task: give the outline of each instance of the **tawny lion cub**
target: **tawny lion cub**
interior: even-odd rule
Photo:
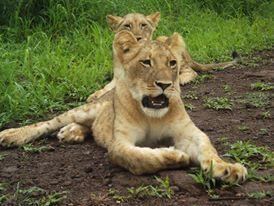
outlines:
[[[160,19],[160,14],[161,13],[157,12],[147,16],[139,13],[130,13],[123,17],[116,16],[110,15],[107,16],[107,21],[112,30],[116,33],[120,31],[126,30],[132,32],[138,41],[141,40],[151,40],[153,34],[157,26]],[[224,68],[232,66],[237,63],[237,55],[235,52],[233,58],[235,60],[227,62],[212,64],[201,64],[193,60],[187,50],[186,44],[183,41],[182,46],[182,60],[179,77],[181,85],[185,84],[196,78],[197,74],[194,70],[199,71],[206,71],[221,67]],[[114,79],[102,89],[92,94],[88,97],[87,102],[89,102],[99,97],[108,91],[115,87],[115,79]],[[161,36],[156,39],[163,42],[168,38],[165,36]]]
[[[184,43],[182,37],[176,33],[164,42],[154,41],[138,41],[129,31],[121,31],[116,34],[113,44],[114,72],[116,83],[115,89],[107,93],[96,102],[87,104],[56,117],[48,121],[16,129],[5,130],[0,133],[0,141],[1,145],[12,144],[20,145],[30,141],[44,134],[57,130],[66,125],[78,126],[77,138],[71,133],[61,136],[66,141],[79,141],[79,137],[84,138],[84,134],[92,130],[96,142],[107,149],[112,162],[125,168],[134,174],[154,173],[160,170],[185,166],[192,162],[201,166],[203,170],[209,171],[212,166],[212,173],[215,178],[231,183],[244,181],[247,174],[246,168],[238,163],[233,164],[223,161],[218,155],[206,134],[197,128],[189,117],[180,98],[179,71],[181,60],[182,47]],[[159,148],[141,147],[150,143],[155,142],[166,137],[173,137],[174,147]]]

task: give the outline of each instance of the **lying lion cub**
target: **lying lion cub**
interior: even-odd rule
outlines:
[[[115,70],[116,87],[96,101],[69,111],[51,120],[16,129],[8,129],[0,133],[0,144],[5,145],[11,144],[20,145],[46,134],[57,130],[64,126],[74,128],[71,132],[64,133],[62,129],[58,135],[59,139],[66,141],[83,141],[86,133],[92,131],[96,142],[103,147],[107,148],[111,161],[125,168],[134,174],[154,173],[160,170],[185,166],[192,162],[199,165],[206,171],[212,170],[213,177],[232,183],[245,181],[247,169],[239,163],[234,164],[223,161],[218,155],[206,134],[197,128],[188,116],[180,97],[179,74],[182,49],[184,43],[182,37],[175,33],[164,42],[154,41],[138,41],[129,31],[121,31],[116,34],[113,44],[113,54]],[[157,141],[166,137],[173,137],[174,147],[157,148],[143,147],[138,146]]]
[[[112,30],[116,33],[120,31],[125,30],[132,32],[138,41],[144,39],[151,40],[153,34],[155,30],[160,19],[160,14],[161,13],[157,12],[147,16],[137,13],[130,13],[123,17],[108,15],[107,17],[107,21]],[[201,64],[194,61],[189,54],[186,47],[185,43],[182,43],[182,56],[183,62],[181,63],[180,74],[180,84],[182,85],[187,83],[194,79],[198,74],[193,70],[200,71],[206,71],[221,67],[224,68],[232,66],[237,63],[237,55],[235,52],[233,56],[234,60],[233,61],[213,64]],[[88,97],[87,102],[90,102],[104,94],[106,92],[114,88],[115,84],[115,80],[114,79],[102,89],[92,94]],[[164,36],[161,36],[156,39],[163,42],[168,38]]]

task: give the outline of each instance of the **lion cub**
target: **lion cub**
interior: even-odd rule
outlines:
[[[212,171],[213,177],[230,183],[241,182],[245,180],[247,173],[246,168],[238,163],[233,164],[226,162],[219,157],[216,150],[212,145],[207,135],[197,128],[191,120],[186,111],[180,96],[179,73],[181,65],[182,50],[184,43],[182,38],[179,34],[175,33],[164,42],[137,40],[133,34],[127,31],[120,31],[115,36],[113,44],[113,53],[115,84],[115,89],[108,92],[96,102],[90,103],[69,111],[48,121],[16,129],[8,129],[0,133],[0,141],[1,145],[11,144],[20,145],[39,137],[44,134],[52,132],[66,126],[78,127],[78,135],[82,136],[82,142],[85,133],[92,131],[96,142],[107,149],[112,162],[121,166],[133,173],[138,175],[148,173],[154,173],[160,170],[185,166],[191,162],[201,166],[203,170],[207,172]],[[166,137],[172,137],[175,147],[155,148],[155,149],[145,146]],[[80,141],[74,134],[69,133],[63,138],[68,138],[67,141]],[[143,148],[137,145],[144,145]]]
[[[157,26],[160,19],[160,14],[161,13],[157,12],[147,16],[139,13],[130,13],[123,17],[108,15],[107,17],[107,21],[112,30],[116,33],[124,30],[132,32],[138,41],[141,40],[151,40],[153,34]],[[187,50],[186,44],[183,41],[182,48],[182,61],[180,71],[180,84],[182,85],[187,83],[194,79],[198,74],[193,70],[200,71],[206,71],[221,67],[224,68],[232,66],[237,63],[237,55],[235,52],[233,56],[234,60],[233,61],[213,64],[201,64],[192,60],[192,59]],[[88,97],[87,102],[89,102],[99,97],[105,93],[115,87],[115,79],[114,79],[102,89],[92,94]],[[165,36],[161,36],[156,39],[163,42],[168,38]]]

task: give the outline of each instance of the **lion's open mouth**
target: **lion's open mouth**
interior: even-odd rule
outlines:
[[[142,100],[142,105],[147,108],[160,109],[168,107],[169,103],[169,99],[163,94],[160,95],[155,97],[148,96],[144,96]]]

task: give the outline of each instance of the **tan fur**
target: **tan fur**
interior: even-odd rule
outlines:
[[[110,15],[107,16],[107,21],[111,29],[116,33],[120,31],[126,30],[132,32],[136,38],[139,38],[143,40],[151,40],[153,34],[157,26],[160,19],[160,14],[161,13],[157,12],[147,16],[139,13],[130,13],[123,17],[116,16]],[[236,64],[236,60],[227,62],[212,64],[201,64],[193,60],[190,55],[187,49],[185,42],[183,42],[182,47],[182,61],[180,71],[180,84],[183,85],[193,80],[198,75],[195,71],[207,71],[211,70],[215,68],[220,68],[220,67],[224,68],[232,66]],[[90,102],[95,99],[99,97],[108,91],[115,87],[115,78],[102,89],[92,94],[88,97],[87,102]],[[163,42],[168,38],[165,36],[161,36],[156,39]]]
[[[170,168],[176,168],[188,165],[190,161],[199,165],[208,172],[212,164],[213,177],[229,182],[241,182],[246,179],[247,171],[240,163],[233,164],[223,161],[218,155],[206,134],[196,127],[187,114],[180,96],[179,74],[181,59],[181,51],[183,39],[176,33],[163,43],[158,41],[137,41],[131,32],[123,31],[116,33],[113,45],[115,74],[120,74],[116,79],[116,87],[102,96],[98,100],[69,111],[48,121],[16,129],[5,130],[0,133],[0,144],[5,145],[9,144],[18,145],[23,144],[41,136],[59,129],[64,126],[73,124],[70,128],[75,127],[77,132],[83,128],[82,135],[87,131],[84,127],[92,128],[95,140],[100,145],[107,149],[111,162],[125,168],[134,174],[154,173],[160,170]],[[143,104],[144,96],[155,97],[159,95],[165,95],[170,102],[167,106],[159,109],[148,107]],[[150,142],[156,142],[166,137],[172,137],[175,147],[151,148],[145,145]],[[73,141],[70,135],[67,141]],[[140,148],[140,143],[145,146]]]

